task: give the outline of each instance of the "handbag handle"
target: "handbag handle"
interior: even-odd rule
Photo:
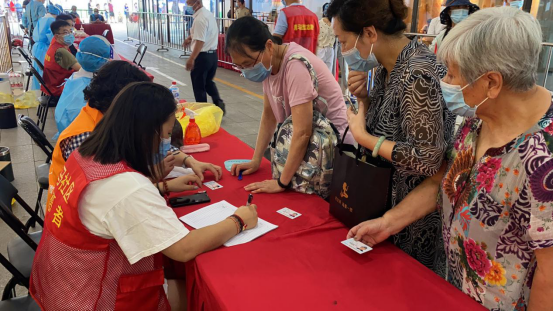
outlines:
[[[342,139],[339,143],[339,153],[342,157],[345,143],[344,142],[346,136],[349,130],[349,125],[344,132]],[[356,164],[357,164],[358,166],[361,155],[361,148],[359,144],[356,150],[355,155]]]

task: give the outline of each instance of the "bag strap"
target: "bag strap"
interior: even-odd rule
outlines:
[[[318,81],[316,73],[313,67],[307,58],[299,54],[292,54],[288,59],[288,61],[295,60],[299,60],[303,62],[307,68],[311,77],[312,83],[313,83],[313,87],[317,93],[318,93]],[[314,110],[319,111],[325,116],[328,109],[328,102],[318,94],[314,100],[313,101],[313,106]],[[319,107],[315,102],[319,101],[323,103],[324,107]],[[323,110],[324,111],[319,110],[322,108]]]

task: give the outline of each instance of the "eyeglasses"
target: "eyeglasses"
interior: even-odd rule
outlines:
[[[252,68],[257,64],[260,57],[264,51],[265,50],[261,51],[260,51],[257,58],[255,60],[253,64],[253,65],[246,67],[241,66],[234,63],[232,64],[233,66],[234,67],[239,70],[248,69]]]
[[[73,34],[75,33],[74,30],[69,30],[71,31],[67,31],[62,33],[56,33],[59,35],[64,35]]]

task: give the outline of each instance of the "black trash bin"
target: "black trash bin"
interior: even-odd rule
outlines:
[[[17,127],[17,124],[15,110],[14,105],[11,103],[0,103],[0,129],[6,129],[13,128]]]
[[[12,182],[14,179],[13,170],[11,162],[10,150],[8,147],[4,147],[0,146],[0,161],[5,161],[10,162],[5,168],[0,171],[0,174],[5,177],[8,181]]]

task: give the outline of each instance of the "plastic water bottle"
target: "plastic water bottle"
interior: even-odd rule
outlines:
[[[174,97],[177,102],[179,101],[180,93],[180,91],[178,87],[176,82],[173,81],[169,89],[172,93]]]
[[[187,145],[192,145],[199,144],[201,141],[201,132],[199,127],[195,121],[195,116],[194,112],[188,109],[186,109],[186,113],[190,118],[188,126],[186,128],[184,139],[184,144]]]

